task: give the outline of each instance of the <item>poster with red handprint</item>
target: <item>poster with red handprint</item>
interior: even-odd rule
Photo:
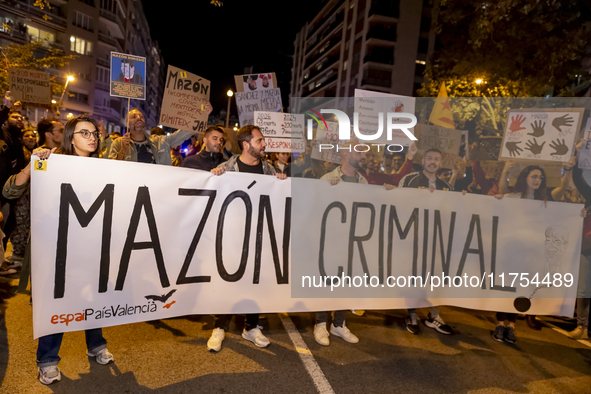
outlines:
[[[359,89],[355,89],[355,110],[359,115],[359,131],[364,134],[373,135],[379,127],[379,114],[393,113],[406,113],[415,114],[415,106],[416,98]],[[388,140],[385,131],[378,140],[373,141],[373,143],[398,144],[405,146],[410,146],[412,142],[400,129],[394,129],[392,133],[392,139]],[[393,118],[392,123],[407,123],[410,121],[406,118]],[[414,135],[414,128],[409,129]],[[385,129],[386,125],[384,122],[383,126]]]
[[[566,162],[572,155],[576,139],[579,133],[584,109],[580,108],[554,108],[550,109],[540,108],[509,110],[507,114],[507,121],[501,146],[499,160],[505,160],[560,162]]]

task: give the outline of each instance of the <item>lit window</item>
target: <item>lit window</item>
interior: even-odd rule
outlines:
[[[70,50],[78,53],[84,55],[92,55],[92,43],[90,42],[74,36],[71,36],[70,40],[71,44],[70,46]]]
[[[30,37],[32,42],[33,41],[44,41],[43,46],[48,46],[55,41],[55,36],[51,33],[37,28],[32,26],[27,25],[27,33]]]

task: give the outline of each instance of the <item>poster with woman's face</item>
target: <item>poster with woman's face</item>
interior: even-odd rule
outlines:
[[[274,73],[260,73],[258,74],[250,74],[246,75],[236,76],[237,86],[237,91],[242,92],[250,92],[260,90],[271,89],[276,88],[275,78]],[[239,87],[238,85],[238,81],[242,81]]]

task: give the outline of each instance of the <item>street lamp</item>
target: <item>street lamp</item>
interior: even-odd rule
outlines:
[[[233,95],[234,94],[232,90],[228,90],[227,93],[228,98],[227,113],[225,125],[225,128],[228,128],[229,124],[230,106],[231,102],[231,98]]]
[[[476,85],[477,84],[480,84],[484,81],[480,78],[479,78],[475,80]]]
[[[59,117],[60,113],[60,109],[63,104],[63,97],[67,89],[67,87],[70,81],[74,81],[74,77],[70,75],[66,77],[66,83],[64,87],[64,89],[60,98],[59,105],[57,110],[57,114]]]

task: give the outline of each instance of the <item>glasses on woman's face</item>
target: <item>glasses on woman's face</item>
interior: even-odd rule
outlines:
[[[540,181],[544,179],[544,176],[542,175],[531,175],[530,178],[535,181],[540,180]]]
[[[74,132],[73,134],[81,134],[81,136],[85,139],[89,139],[91,135],[93,135],[97,141],[100,137],[100,133],[97,131],[91,132],[87,130],[82,130],[78,132]]]

